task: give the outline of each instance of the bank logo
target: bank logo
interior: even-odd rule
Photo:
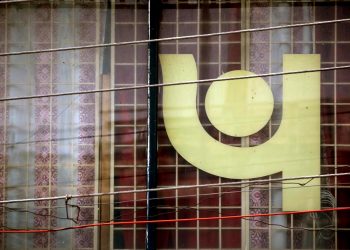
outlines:
[[[291,74],[283,76],[283,103],[281,124],[273,137],[263,144],[253,147],[236,147],[224,144],[211,137],[203,128],[197,115],[197,84],[167,86],[163,87],[163,112],[165,127],[170,141],[179,154],[195,167],[217,176],[235,179],[245,179],[261,177],[281,172],[284,178],[320,174],[320,72]],[[259,131],[269,120],[272,113],[274,102],[270,88],[261,77],[241,80],[219,81],[212,82],[205,99],[205,107],[208,117],[213,125],[219,130],[229,135],[243,137]],[[293,181],[283,183],[283,210],[292,211],[320,208],[320,179],[313,179],[302,187]],[[193,56],[188,54],[162,54],[160,60],[163,77],[165,83],[197,80],[197,67]],[[283,55],[283,71],[297,71],[320,68],[320,55]],[[247,71],[239,70],[222,74],[222,78],[251,75],[255,75]]]

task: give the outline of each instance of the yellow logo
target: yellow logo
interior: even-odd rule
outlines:
[[[263,144],[253,147],[235,147],[221,143],[210,136],[204,129],[199,120],[196,107],[197,93],[197,84],[191,84],[172,86],[165,86],[163,90],[163,113],[166,130],[172,144],[179,154],[195,167],[207,172],[221,177],[237,179],[244,179],[261,177],[281,172],[284,178],[320,174],[320,72],[291,74],[283,76],[283,107],[281,123],[278,130],[273,137]],[[216,81],[210,86],[205,101],[205,108],[209,119],[216,128],[226,134],[234,136],[247,136],[260,130],[269,121],[273,108],[273,97],[270,89],[262,78],[251,78],[242,80]],[[283,183],[283,210],[291,211],[320,208],[320,179],[314,179],[303,186],[287,181]],[[162,54],[160,58],[164,82],[197,81],[197,67],[193,56],[186,54]],[[320,55],[284,55],[283,62],[283,71],[291,71],[315,69],[320,67]],[[240,76],[255,75],[250,72],[241,70],[226,73],[221,76],[223,78]]]

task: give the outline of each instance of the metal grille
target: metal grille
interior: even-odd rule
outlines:
[[[164,42],[160,43],[160,53],[182,54],[189,53],[195,56],[200,79],[215,78],[225,72],[237,69],[246,69],[258,74],[282,71],[282,55],[288,53],[321,53],[322,67],[349,64],[347,55],[349,39],[346,31],[350,25],[343,23],[272,31],[258,32],[250,34]],[[346,249],[348,246],[344,237],[348,232],[348,222],[337,219],[347,217],[347,212],[337,212],[319,215],[285,216],[270,218],[258,218],[254,221],[228,221],[171,223],[158,225],[158,246],[162,249],[220,249],[224,248],[237,249]],[[306,1],[300,2],[284,1],[174,1],[163,1],[160,37],[167,37],[218,32],[253,27],[261,27],[346,18],[347,14],[348,2],[328,2]],[[159,219],[199,217],[234,214],[263,213],[281,211],[281,185],[271,184],[241,188],[225,187],[168,191],[159,192]],[[130,188],[143,188],[145,184],[145,147],[146,95],[138,91],[116,93],[116,127],[115,188],[119,190]],[[347,110],[349,109],[348,85],[349,81],[346,70],[321,73],[321,101],[322,118],[321,125],[322,173],[335,173],[346,172],[348,161],[347,152],[349,147]],[[225,182],[226,179],[215,177],[195,168],[189,164],[177,153],[168,140],[161,116],[159,122],[159,187]],[[197,102],[199,116],[203,126],[210,135],[223,143],[235,146],[255,146],[265,142],[275,134],[281,121],[282,95],[282,77],[271,77],[264,79],[270,84],[275,100],[274,113],[269,123],[258,133],[243,139],[230,137],[221,133],[211,125],[204,111],[204,98],[209,85],[200,85]],[[140,79],[146,83],[146,59],[139,56],[145,56],[146,47],[138,47],[122,48],[116,54],[115,75],[121,77],[133,77],[132,80],[120,79],[120,83],[138,84]],[[116,5],[116,34],[122,31],[124,25],[129,25],[127,40],[139,39],[146,36],[146,20],[140,21],[146,15],[139,2],[120,12],[120,18],[117,22],[119,6]],[[348,206],[346,177],[322,180],[322,207]],[[116,249],[144,248],[144,227],[135,226],[128,228],[115,228],[114,245]],[[131,201],[126,206],[115,204],[115,215],[127,219],[142,219],[145,214],[145,202],[135,200],[146,198],[135,194],[127,197],[117,197],[116,202]],[[126,13],[132,17],[126,21]],[[160,101],[159,115],[162,110]]]

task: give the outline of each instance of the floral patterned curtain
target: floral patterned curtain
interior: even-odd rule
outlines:
[[[46,197],[70,194],[83,194],[95,192],[96,169],[95,165],[97,160],[95,132],[96,128],[96,101],[94,93],[89,95],[77,95],[53,98],[41,98],[26,100],[0,102],[0,138],[1,146],[0,155],[2,200]],[[99,13],[96,4],[82,4],[78,1],[56,2],[37,1],[29,3],[0,4],[0,23],[1,31],[0,40],[1,52],[45,49],[78,45],[95,44],[99,42],[97,34]],[[97,49],[83,50],[1,57],[0,72],[0,97],[14,97],[30,95],[38,95],[95,89],[98,77]],[[69,202],[80,207],[79,213],[76,207],[68,206],[68,215],[64,201],[44,201],[29,203],[15,203],[2,208],[1,224],[5,228],[39,229],[69,226],[94,222],[94,198],[82,198]],[[92,249],[94,245],[94,229],[80,229],[80,230],[51,233],[21,234],[1,234],[1,243],[6,249],[35,248],[77,248]]]

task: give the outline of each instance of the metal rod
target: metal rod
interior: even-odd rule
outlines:
[[[158,105],[158,87],[149,87],[147,93],[148,112],[147,119],[147,167],[146,171],[147,183],[147,188],[152,189],[157,188],[157,127],[158,111],[157,113]],[[148,42],[148,84],[150,85],[158,83],[158,42]],[[159,0],[148,0],[148,40],[158,39],[159,9]],[[157,213],[157,191],[147,191],[147,210],[146,215],[148,221],[155,220]],[[155,250],[157,241],[156,223],[147,223],[145,239],[146,250]]]
[[[112,158],[111,149],[111,137],[106,136],[104,137],[101,136],[98,141],[99,143],[99,187],[99,192],[109,192],[111,189],[111,156]],[[100,114],[100,135],[110,133],[111,129],[111,93],[106,92],[101,95],[99,100]],[[102,65],[100,79],[100,89],[111,87],[111,47],[104,47],[101,53],[101,61]],[[111,43],[111,26],[112,4],[111,0],[105,0],[104,14],[103,41],[105,43]],[[100,221],[107,221],[111,219],[111,208],[110,203],[113,197],[109,196],[99,196],[99,212],[98,216]],[[98,231],[99,237],[98,245],[99,249],[110,249],[111,245],[111,241],[110,238],[112,227],[100,227]]]
[[[300,27],[321,25],[328,24],[346,22],[350,21],[350,17],[345,19],[342,19],[325,21],[321,21],[305,23],[284,25],[272,26],[273,27],[256,28],[237,30],[232,31],[211,33],[205,34],[193,35],[174,37],[169,37],[163,38],[131,41],[121,42],[115,43],[95,44],[91,45],[77,46],[58,48],[37,50],[20,51],[16,52],[0,53],[0,57],[3,56],[20,55],[41,53],[48,52],[52,52],[67,51],[81,49],[85,49],[98,48],[112,46],[119,46],[139,44],[149,43],[153,41],[154,42],[172,41],[189,39],[198,38],[210,37],[214,36],[236,34],[247,33],[258,32],[288,28],[293,28]]]
[[[17,3],[27,2],[31,2],[33,0],[7,0],[9,1],[5,0],[4,1],[0,1],[0,4],[4,4]]]
[[[164,83],[155,83],[135,86],[119,87],[94,90],[83,91],[69,92],[64,92],[51,94],[39,95],[32,95],[28,96],[12,97],[4,98],[0,99],[0,102],[6,101],[10,101],[30,99],[52,97],[56,97],[72,95],[88,94],[118,91],[133,90],[138,89],[151,88],[155,88],[159,87],[180,85],[191,84],[201,84],[216,81],[238,80],[245,79],[251,79],[261,77],[271,77],[285,75],[297,74],[318,72],[322,72],[336,70],[341,70],[350,69],[350,65],[341,66],[327,67],[307,70],[289,71],[282,72],[268,73],[253,75],[233,77],[221,78],[213,78],[198,80],[187,81]]]
[[[79,198],[101,196],[108,195],[112,195],[149,192],[156,191],[179,190],[195,188],[206,188],[211,187],[230,186],[234,186],[239,187],[243,184],[253,184],[257,185],[262,184],[277,182],[281,182],[297,180],[306,180],[318,178],[322,178],[344,176],[350,176],[350,172],[346,172],[344,173],[331,174],[317,175],[312,175],[295,177],[281,178],[268,179],[256,180],[252,180],[236,181],[220,183],[204,184],[191,185],[177,186],[164,187],[151,189],[139,189],[119,191],[102,193],[81,194],[77,195],[68,194],[59,196],[36,198],[19,199],[7,200],[0,201],[0,205],[5,204],[27,202],[49,201],[52,200],[63,200],[68,198],[72,199]]]

